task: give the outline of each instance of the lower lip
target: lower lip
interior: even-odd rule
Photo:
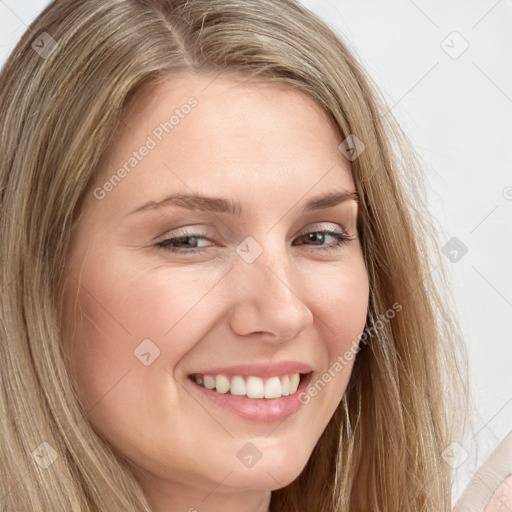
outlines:
[[[189,379],[194,390],[199,393],[216,406],[220,407],[232,413],[245,420],[262,423],[272,423],[281,421],[295,413],[303,406],[299,399],[301,391],[305,391],[310,380],[312,372],[301,377],[301,381],[297,390],[293,395],[272,399],[252,399],[245,396],[233,395],[229,393],[219,393],[199,385],[191,379]]]

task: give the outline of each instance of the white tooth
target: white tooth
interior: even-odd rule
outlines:
[[[264,388],[263,381],[260,377],[251,376],[247,378],[247,396],[250,398],[264,398]]]
[[[281,392],[282,396],[288,396],[290,393],[290,379],[288,375],[285,375],[285,376],[281,378]]]
[[[197,375],[195,377],[195,381],[198,385],[202,385],[203,384],[203,380],[202,380],[201,376]]]
[[[203,379],[203,385],[208,389],[214,389],[216,384],[216,380],[213,376],[205,375]]]
[[[231,386],[230,390],[231,394],[236,395],[246,395],[246,384],[244,379],[240,376],[234,376],[231,380]]]
[[[215,381],[215,383],[216,391],[220,393],[226,393],[229,391],[230,387],[230,382],[229,380],[226,376],[222,375],[217,375]]]
[[[281,397],[281,382],[279,377],[272,377],[267,380],[265,384],[265,392],[264,396],[268,399],[277,398]]]
[[[290,394],[292,394],[296,392],[300,381],[300,375],[296,373],[290,376]]]

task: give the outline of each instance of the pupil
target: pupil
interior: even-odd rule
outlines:
[[[195,245],[195,242],[197,242],[197,237],[187,236],[179,238],[178,241],[178,243],[184,244],[186,245]],[[187,243],[188,240],[188,244]]]
[[[309,233],[308,235],[310,239],[310,241],[315,242],[319,242],[319,243],[323,242],[324,233]]]

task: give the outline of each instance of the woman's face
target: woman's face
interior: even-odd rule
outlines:
[[[71,358],[80,394],[95,430],[142,470],[154,495],[179,497],[186,490],[211,502],[223,493],[251,493],[282,487],[297,477],[342,398],[352,369],[353,359],[340,366],[340,358],[355,347],[365,324],[370,285],[357,232],[357,202],[333,195],[355,192],[349,163],[337,149],[343,139],[326,114],[310,97],[283,84],[245,83],[227,78],[188,74],[180,76],[143,93],[125,117],[115,141],[101,163],[95,181],[83,203],[84,214],[73,235],[69,254],[65,314]],[[317,392],[306,393],[306,386],[316,384]],[[302,379],[296,392],[297,373]]]

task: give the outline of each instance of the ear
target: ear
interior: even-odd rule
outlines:
[[[512,512],[512,432],[510,432],[473,476],[469,483],[454,507],[453,512]]]

